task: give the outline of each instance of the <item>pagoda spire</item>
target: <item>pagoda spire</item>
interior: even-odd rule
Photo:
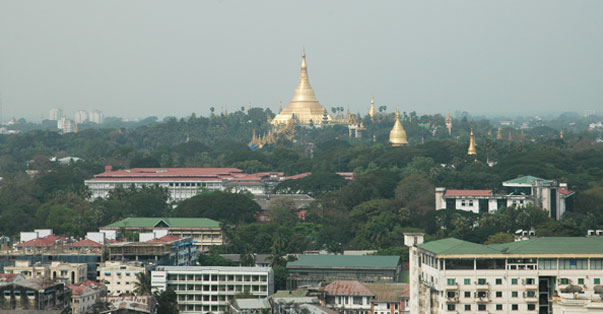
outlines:
[[[389,141],[392,145],[393,146],[397,146],[406,145],[408,144],[406,136],[406,133],[400,121],[400,114],[398,108],[396,111],[395,119],[395,123],[391,131],[390,132],[390,136]]]
[[[476,156],[475,139],[473,128],[471,128],[470,137],[470,141],[468,150],[467,155],[472,156]]]

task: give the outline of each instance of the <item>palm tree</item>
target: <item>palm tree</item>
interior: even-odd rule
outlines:
[[[143,272],[139,272],[136,276],[137,281],[134,283],[135,287],[134,291],[136,295],[151,295],[151,276],[145,271]]]

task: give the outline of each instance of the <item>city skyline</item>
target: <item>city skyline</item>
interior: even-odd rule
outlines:
[[[595,110],[603,109],[603,95],[599,88],[603,73],[599,58],[603,49],[603,41],[597,34],[603,3],[596,1],[583,1],[579,6],[561,1],[505,2],[459,1],[385,2],[376,4],[339,2],[328,3],[312,2],[301,5],[272,1],[253,3],[230,1],[200,2],[186,1],[177,5],[158,2],[94,2],[88,5],[66,1],[38,2],[34,6],[17,1],[5,1],[0,4],[0,90],[2,97],[2,121],[14,116],[37,121],[52,108],[61,108],[67,115],[82,110],[101,110],[108,116],[132,118],[199,115],[208,115],[210,107],[231,111],[250,106],[269,108],[275,113],[291,101],[298,77],[300,52],[305,48],[308,56],[309,76],[323,107],[349,107],[352,112],[366,113],[373,95],[377,106],[387,105],[389,113],[398,108],[405,112],[440,113],[467,111],[475,114],[538,113]]]

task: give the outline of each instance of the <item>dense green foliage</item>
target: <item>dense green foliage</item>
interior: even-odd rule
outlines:
[[[472,121],[467,117],[456,118],[451,137],[447,132],[442,115],[403,114],[403,121],[411,146],[391,147],[385,143],[394,118],[384,114],[374,121],[364,120],[367,130],[362,139],[348,139],[346,126],[340,125],[324,128],[297,128],[294,142],[278,136],[276,145],[269,145],[260,150],[250,150],[247,145],[252,133],[263,134],[271,127],[265,122],[271,111],[253,108],[246,112],[240,111],[207,117],[171,118],[159,123],[152,119],[136,128],[104,129],[83,128],[78,134],[61,134],[47,130],[36,130],[15,135],[0,135],[0,233],[13,236],[35,228],[53,228],[57,234],[79,236],[127,216],[156,216],[205,217],[221,220],[230,243],[221,251],[238,254],[257,253],[271,254],[274,266],[283,266],[285,254],[311,250],[373,249],[403,255],[402,233],[408,230],[425,230],[431,239],[452,236],[481,243],[507,241],[508,235],[518,229],[536,228],[539,235],[583,235],[586,229],[600,229],[603,223],[603,145],[596,142],[597,133],[583,131],[586,121],[580,120],[571,126],[554,120],[551,125],[564,127],[565,139],[559,139],[557,130],[545,125],[536,125],[522,132],[509,128],[502,129],[504,141],[495,139],[497,129],[485,119]],[[207,192],[177,204],[168,204],[167,192],[159,187],[136,188],[126,187],[113,191],[108,199],[89,202],[84,180],[102,171],[105,164],[115,168],[140,167],[238,167],[246,171],[282,171],[288,176],[312,171],[310,176],[281,183],[275,191],[307,193],[317,198],[309,210],[305,221],[299,221],[290,205],[281,203],[272,210],[273,221],[265,224],[254,222],[254,215],[260,208],[245,194]],[[434,188],[438,186],[461,189],[490,189],[501,191],[501,182],[521,175],[530,175],[567,182],[576,193],[572,210],[559,222],[550,220],[539,208],[506,208],[480,216],[462,211],[434,210]],[[470,126],[477,134],[478,162],[468,162],[465,157]],[[50,157],[78,156],[84,160],[65,165],[50,161]],[[335,172],[354,172],[354,181],[344,179]],[[224,262],[208,258],[201,263],[213,264]]]

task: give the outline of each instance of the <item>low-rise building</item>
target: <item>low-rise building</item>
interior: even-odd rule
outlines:
[[[287,283],[287,289],[294,289],[304,286],[317,286],[324,282],[328,282],[340,280],[356,280],[364,283],[379,282],[399,282],[402,268],[399,256],[386,256],[368,255],[364,256],[352,255],[300,255],[297,261],[289,262],[287,265],[288,272]]]
[[[92,308],[99,302],[105,298],[107,290],[105,286],[99,283],[91,281],[85,281],[76,285],[68,285],[71,290],[71,302],[72,314],[83,314],[92,312]]]
[[[161,314],[156,312],[156,299],[152,296],[111,296],[106,298],[107,309],[99,312],[101,314]]]
[[[229,314],[261,314],[265,312],[271,310],[270,304],[266,298],[237,298],[230,302]]]
[[[361,283],[357,281],[335,281],[324,287],[325,295],[324,306],[335,310],[343,314],[366,314],[370,313],[372,308],[371,303],[375,296],[375,294]]]
[[[27,313],[27,311],[39,311],[33,313],[46,313],[44,311],[50,311],[47,313],[54,313],[63,314],[70,313],[70,290],[66,288],[63,283],[39,278],[31,278],[9,283],[0,283],[0,312],[15,313]]]
[[[405,243],[409,248],[410,274],[410,314],[428,313],[486,312],[495,313],[513,312],[522,313],[553,313],[553,306],[550,300],[555,296],[566,293],[595,294],[603,278],[603,237],[563,237],[537,238],[501,244],[482,245],[451,238],[423,243],[423,234],[405,234]]]
[[[271,263],[271,255],[269,254],[252,254],[255,265],[242,265],[242,263],[241,259],[242,255],[240,254],[220,254],[220,256],[232,261],[234,264],[234,266],[252,266],[265,267],[269,267]]]
[[[168,234],[174,235],[185,238],[190,238],[195,241],[195,244],[200,251],[204,252],[208,251],[211,246],[224,244],[222,231],[219,222],[208,218],[161,218],[138,217],[134,218],[127,218],[116,222],[101,228],[100,231],[118,231],[122,230],[136,232],[149,232],[157,230],[166,230]]]
[[[551,218],[559,220],[565,211],[572,208],[574,191],[568,190],[566,183],[560,183],[556,181],[543,179],[531,176],[526,176],[503,182],[502,184],[504,192],[496,193],[492,190],[462,190],[448,189],[444,187],[437,187],[435,190],[435,210],[452,209],[468,211],[476,213],[484,213],[491,212],[503,207],[524,207],[531,204],[548,212]]]
[[[27,278],[46,278],[63,282],[67,284],[74,284],[87,280],[87,264],[83,263],[65,263],[58,261],[52,262],[48,264],[37,263],[33,264],[28,260],[22,260],[20,261],[15,261],[15,266],[5,266],[4,269],[5,273],[12,274],[20,274]]]
[[[107,262],[100,264],[98,268],[98,276],[96,280],[106,286],[108,295],[117,296],[124,294],[133,294],[136,287],[137,277],[138,273],[146,273],[151,269],[151,265],[138,262],[130,262],[108,261]]]
[[[154,291],[163,291],[169,288],[174,290],[178,296],[179,311],[184,314],[192,313],[224,312],[229,310],[229,302],[233,301],[236,294],[248,293],[256,297],[267,297],[274,293],[274,274],[272,269],[267,267],[230,267],[208,266],[160,266],[151,272],[151,283]]]

